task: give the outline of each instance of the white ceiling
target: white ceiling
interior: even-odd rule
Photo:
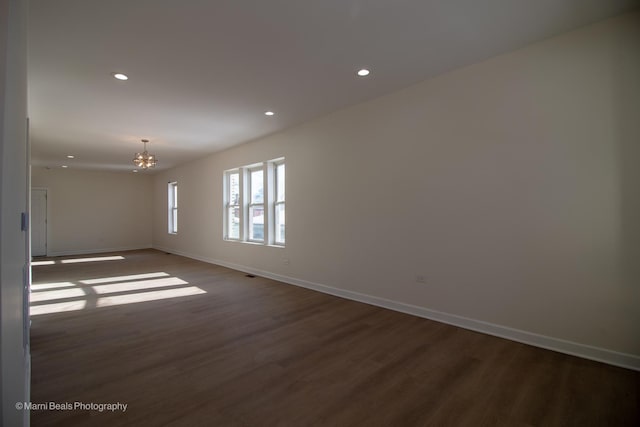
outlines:
[[[29,99],[33,164],[51,167],[90,168],[131,171],[133,153],[142,149],[141,138],[151,139],[149,150],[159,157],[158,169],[165,169],[188,161],[202,154],[215,152],[283,129],[340,108],[377,97],[444,72],[522,47],[529,43],[630,10],[639,2],[628,0],[157,0],[30,0]],[[123,71],[131,78],[125,82],[116,81],[110,74]],[[371,68],[371,75],[361,79],[354,74],[362,67]],[[268,109],[277,112],[272,118],[263,115]],[[77,157],[71,161],[66,158],[69,153]]]

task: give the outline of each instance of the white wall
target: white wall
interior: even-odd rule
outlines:
[[[27,190],[28,175],[27,168],[28,155],[27,138],[27,95],[26,64],[27,2],[18,0],[0,2],[0,241],[0,345],[1,385],[0,392],[2,403],[0,410],[0,426],[21,426],[29,424],[28,411],[16,411],[16,402],[29,401],[29,371],[30,359],[28,341],[28,319],[26,315],[25,298],[28,280],[27,232],[21,229],[21,214],[28,211]]]
[[[32,186],[48,189],[48,256],[69,254],[88,253],[151,247],[152,217],[151,213],[153,196],[152,177],[143,173],[122,173],[87,171],[70,169],[48,169],[33,167],[32,172]]]
[[[438,77],[381,98],[343,110],[271,136],[211,156],[158,175],[155,180],[154,246],[216,263],[235,266],[301,284],[352,297],[532,343],[640,369],[640,273],[636,264],[640,256],[639,129],[640,93],[640,16],[637,12],[600,23]],[[287,247],[283,249],[222,241],[222,184],[223,170],[283,156],[287,159]],[[179,235],[167,235],[166,183],[177,179],[180,190]],[[426,276],[427,285],[414,282],[417,274]]]

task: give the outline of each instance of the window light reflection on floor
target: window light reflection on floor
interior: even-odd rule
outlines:
[[[140,279],[144,279],[160,277],[166,277],[170,275],[165,272],[153,272],[155,273],[133,274],[135,275],[119,276],[110,277],[82,280],[78,282],[88,285],[92,285],[96,284],[116,282],[126,281]]]
[[[195,286],[189,286],[188,282],[164,272],[156,272],[142,274],[89,279],[72,282],[41,283],[32,285],[32,291],[30,298],[32,304],[30,312],[32,316],[93,308],[135,303],[203,294],[207,291]]]
[[[38,266],[51,265],[55,264],[55,261],[51,260],[43,260],[41,261],[32,261],[31,264],[33,266]]]
[[[67,264],[78,263],[90,262],[107,261],[118,260],[122,260],[126,259],[122,256],[104,256],[100,257],[80,258],[70,259],[66,259],[61,261],[62,264]]]
[[[178,288],[165,290],[151,291],[140,293],[102,297],[97,300],[97,307],[101,307],[125,304],[159,300],[180,297],[202,294],[207,293],[203,289],[193,286],[188,287]]]
[[[32,284],[31,287],[32,292],[36,292],[48,290],[52,289],[63,288],[76,287],[74,286],[78,286],[72,282],[50,282],[52,283],[36,284]]]
[[[164,278],[140,281],[124,282],[120,283],[97,285],[91,287],[98,294],[105,294],[151,289],[162,287],[181,285],[185,285],[189,283],[176,277],[167,277],[169,278]]]
[[[80,301],[75,301],[59,303],[55,303],[31,307],[30,312],[31,316],[64,312],[81,310],[85,308],[88,302],[84,300],[78,300]]]
[[[77,298],[78,297],[84,298],[86,294],[82,288],[76,287],[72,287],[68,288],[49,290],[42,292],[37,292],[31,293],[30,298],[31,303],[57,300]]]

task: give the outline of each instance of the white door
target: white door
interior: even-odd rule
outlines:
[[[32,189],[31,194],[31,244],[32,256],[43,256],[47,255],[47,189]]]

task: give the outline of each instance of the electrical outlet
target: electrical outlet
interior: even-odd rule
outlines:
[[[424,284],[426,283],[426,279],[425,276],[421,275],[416,275],[415,281],[418,283],[422,283]]]

